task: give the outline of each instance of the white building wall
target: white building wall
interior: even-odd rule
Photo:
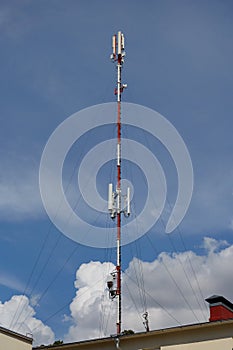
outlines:
[[[160,350],[232,350],[233,348],[233,340],[232,338],[229,338],[225,339],[219,339],[208,341],[197,342],[193,343],[177,345],[165,346],[161,346]]]
[[[4,334],[0,333],[0,350],[30,350],[32,349],[32,345],[25,342],[19,339],[11,337],[11,336]]]

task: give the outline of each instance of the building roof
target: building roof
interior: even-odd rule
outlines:
[[[33,340],[32,337],[26,336],[21,334],[8,329],[0,326],[0,333],[4,334],[10,337],[15,338],[19,340],[23,341],[27,343],[32,344]]]
[[[213,322],[209,322],[179,326],[151,331],[147,332],[136,333],[131,335],[121,335],[121,342],[131,343],[129,342],[137,340],[138,344],[142,342],[146,344],[146,340],[150,338],[157,339],[162,342],[169,343],[169,339],[182,339],[181,341],[186,342],[189,338],[194,340],[198,338],[198,341],[209,339],[220,339],[228,336],[232,337],[233,331],[232,332],[233,323],[233,319],[223,320]],[[66,350],[92,348],[101,348],[101,344],[105,350],[108,344],[113,343],[114,339],[114,336],[112,337],[82,341],[78,342],[68,343],[56,346],[52,346],[34,347],[33,350],[45,349],[62,350]]]

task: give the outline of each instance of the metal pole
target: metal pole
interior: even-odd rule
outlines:
[[[112,40],[112,44],[113,52],[111,56],[114,62],[117,62],[117,86],[115,90],[115,95],[117,95],[117,181],[116,192],[112,192],[112,184],[109,185],[109,193],[108,208],[113,219],[116,217],[117,219],[117,252],[116,275],[116,289],[113,289],[113,282],[109,280],[108,286],[110,293],[110,297],[112,298],[116,297],[117,301],[117,320],[116,322],[117,334],[118,337],[121,333],[121,216],[122,212],[121,203],[121,95],[124,89],[128,85],[121,83],[121,71],[125,53],[124,52],[124,36],[119,30],[118,34],[113,36]],[[126,216],[129,216],[130,212],[130,200],[129,196],[130,192],[128,188],[127,195],[127,209],[123,211]]]
[[[118,201],[117,212],[117,264],[116,268],[117,274],[117,307],[117,335],[120,335],[121,331],[121,53],[118,54],[117,73],[117,106],[118,104],[117,113],[117,192],[118,196],[117,197]],[[119,46],[119,39],[118,44]],[[119,33],[118,36],[119,38]]]

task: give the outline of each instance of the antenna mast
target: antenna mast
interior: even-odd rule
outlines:
[[[116,62],[117,72],[117,84],[114,92],[117,97],[117,179],[116,190],[117,191],[113,192],[113,184],[109,184],[108,205],[108,209],[110,213],[112,219],[117,219],[117,259],[116,268],[107,282],[109,290],[109,295],[111,299],[116,298],[117,302],[117,317],[116,326],[117,336],[121,335],[121,215],[123,212],[125,216],[130,216],[130,188],[127,189],[127,195],[123,197],[124,199],[124,207],[122,208],[121,178],[121,96],[124,89],[127,85],[121,83],[121,72],[125,54],[124,47],[124,37],[123,33],[119,30],[118,34],[112,37],[112,52],[111,59]]]

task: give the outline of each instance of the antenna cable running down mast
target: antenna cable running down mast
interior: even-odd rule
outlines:
[[[118,34],[112,37],[112,52],[111,59],[116,62],[117,72],[117,85],[115,89],[115,94],[117,97],[117,183],[115,193],[113,190],[113,184],[109,184],[108,203],[108,209],[112,219],[117,219],[117,259],[116,270],[111,274],[110,279],[106,282],[109,289],[109,295],[111,299],[117,298],[117,320],[116,324],[117,336],[121,335],[121,214],[123,213],[127,218],[130,214],[130,188],[127,189],[127,195],[123,197],[124,199],[124,205],[122,209],[121,177],[121,96],[124,89],[127,85],[121,83],[121,72],[125,54],[124,47],[125,49],[124,41],[124,37],[123,33],[119,30]]]

